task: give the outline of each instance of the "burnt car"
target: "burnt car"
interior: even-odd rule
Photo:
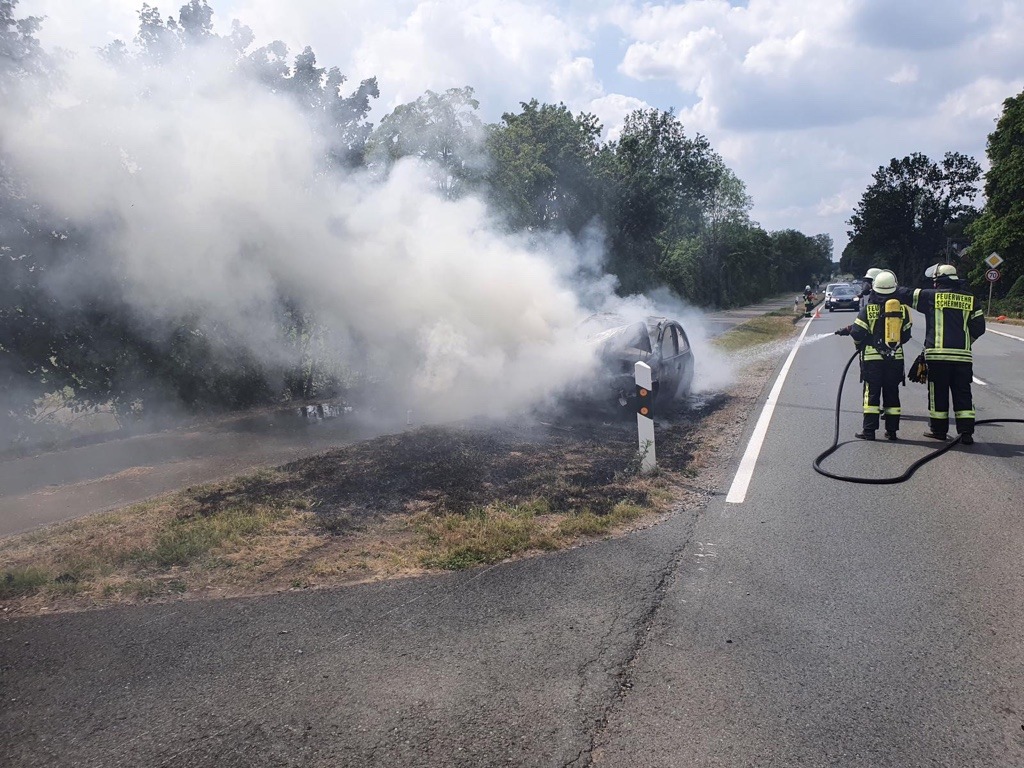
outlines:
[[[624,408],[634,408],[636,395],[634,368],[636,362],[646,362],[651,368],[656,406],[666,407],[668,403],[686,397],[690,391],[694,374],[694,354],[687,335],[680,322],[664,317],[649,317],[642,321],[626,322],[614,314],[592,317],[590,325],[606,326],[588,336],[587,342],[595,347],[600,363],[601,377],[599,395]]]

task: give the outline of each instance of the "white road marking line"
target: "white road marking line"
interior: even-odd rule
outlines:
[[[987,331],[1004,337],[1013,339],[1020,342],[1024,343],[1024,338],[1011,334],[1003,332],[988,328]]]
[[[985,382],[976,377],[973,377],[973,383],[983,386],[987,386],[989,385]]]
[[[814,318],[812,318],[805,326],[784,364],[768,397],[749,441],[733,482],[726,498],[727,503],[742,503],[745,498],[767,430],[784,383],[797,352]]]

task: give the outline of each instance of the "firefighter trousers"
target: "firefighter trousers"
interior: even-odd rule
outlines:
[[[938,361],[928,360],[929,411],[931,432],[944,436],[949,431],[949,407],[951,394],[957,433],[970,435],[974,433],[975,415],[972,395],[973,363]]]
[[[904,367],[902,359],[886,359],[882,360],[867,360],[862,362],[863,398],[863,429],[867,432],[875,432],[879,427],[880,417],[884,415],[886,431],[896,432],[899,428],[901,412],[899,387],[904,378]]]

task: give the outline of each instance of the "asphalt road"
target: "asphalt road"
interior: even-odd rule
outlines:
[[[632,687],[599,737],[599,765],[616,766],[1024,766],[1024,493],[1024,425],[979,427],[975,446],[956,449],[924,467],[902,485],[852,485],[824,479],[811,471],[812,459],[831,444],[838,373],[853,350],[848,340],[828,338],[800,348],[779,398],[747,496],[741,504],[715,498],[698,523],[632,672]],[[848,382],[841,423],[842,448],[825,465],[831,471],[864,477],[896,476],[936,444],[921,437],[927,427],[925,387],[909,383],[903,391],[903,443],[866,443],[852,439],[860,424],[858,384]],[[1024,341],[986,335],[976,346],[976,375],[987,384],[974,386],[978,418],[1024,418]],[[851,322],[853,313],[826,314],[811,323],[808,338]],[[1024,339],[1024,328],[998,329]]]
[[[214,423],[116,439],[0,461],[0,538],[57,522],[134,503],[184,487],[211,482],[249,472],[262,467],[279,465],[358,439],[381,433],[366,422],[349,416],[312,423],[305,422],[291,408],[276,412],[225,419]]]
[[[954,449],[898,487],[841,484],[813,473],[810,462],[832,439],[832,411],[839,370],[853,349],[848,340],[828,337],[797,351],[744,501],[727,504],[723,487],[700,514],[682,513],[646,531],[575,550],[459,574],[260,599],[198,602],[0,621],[0,766],[826,766],[1022,766],[1024,756],[1024,524],[1021,519],[1024,424],[980,428],[975,447]],[[905,442],[865,444],[851,439],[860,419],[854,382],[850,383],[842,419],[843,446],[829,466],[858,475],[895,474],[926,451],[924,387],[904,389]],[[981,417],[1021,417],[1023,342],[989,334],[977,346],[977,403]],[[853,320],[845,312],[812,321],[809,337]]]

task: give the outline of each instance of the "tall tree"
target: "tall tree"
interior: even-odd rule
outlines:
[[[977,214],[972,202],[977,195],[981,172],[980,166],[974,159],[959,153],[947,152],[941,163],[935,163],[922,153],[915,153],[898,160],[893,158],[888,165],[879,167],[848,222],[850,240],[841,261],[843,271],[861,274],[869,267],[889,267],[903,280],[912,281],[931,263],[950,258],[950,243]]]
[[[705,284],[714,305],[729,305],[737,302],[738,298],[746,294],[746,284],[753,281],[745,280],[743,271],[752,252],[750,245],[748,212],[752,204],[744,185],[726,165],[720,156],[712,154],[709,158],[706,174],[708,185],[700,199],[700,229],[702,244],[702,265],[705,276]]]
[[[46,69],[47,59],[36,36],[42,21],[40,17],[15,18],[16,0],[0,0],[0,95],[9,94],[15,81],[31,75],[40,74]]]
[[[817,235],[810,237],[796,230],[788,229],[771,233],[772,249],[771,261],[775,277],[774,288],[778,290],[799,290],[803,285],[827,278],[831,273],[832,239],[827,235]]]
[[[428,91],[416,101],[400,106],[384,117],[370,136],[367,155],[370,162],[386,169],[402,157],[418,157],[433,168],[438,190],[448,198],[457,198],[482,178],[484,167],[483,126],[477,114],[479,103],[473,95],[473,88],[450,88],[442,94]]]
[[[350,168],[362,165],[372,126],[366,119],[371,106],[371,100],[380,96],[376,77],[363,80],[355,90],[346,97],[341,90],[347,79],[337,67],[326,68],[318,67],[314,52],[307,46],[295,59],[290,72],[279,71],[279,77],[271,85],[291,94],[308,114],[318,119],[327,130],[330,141],[329,158],[334,165]]]
[[[575,115],[563,104],[551,105],[532,100],[521,104],[521,112],[504,114],[500,123],[489,127],[487,145],[491,161],[489,176],[491,201],[513,228],[563,231],[578,234],[601,213],[601,186],[595,175],[601,129],[596,117],[585,113]]]
[[[53,329],[47,324],[48,304],[40,289],[43,258],[37,251],[55,246],[57,241],[55,229],[34,204],[22,182],[12,171],[5,150],[5,136],[0,132],[0,434],[9,438],[19,433],[22,419],[41,390],[40,381],[45,375],[39,368],[49,359]],[[46,75],[50,64],[36,36],[41,23],[38,17],[16,18],[17,0],[0,0],[0,99],[6,106],[23,80]],[[4,447],[5,440],[0,440],[0,448]]]
[[[654,279],[664,255],[680,239],[697,235],[700,229],[703,202],[714,182],[714,154],[707,139],[699,134],[692,138],[686,135],[683,125],[670,111],[636,110],[626,117],[619,140],[611,145],[612,201],[609,212],[614,268],[626,293],[646,289]]]
[[[1024,91],[1003,102],[1003,112],[993,132],[988,135],[987,151],[990,167],[985,176],[986,203],[981,215],[968,229],[968,233],[974,240],[969,251],[974,270],[971,276],[978,283],[983,281],[982,259],[996,251],[1005,261],[1000,267],[1003,276],[996,288],[1005,294],[1024,274]]]
[[[123,41],[117,40],[103,49],[102,53],[107,60],[129,66],[139,63],[152,66],[166,65],[184,52],[199,46],[220,46],[236,57],[239,70],[260,82],[273,92],[290,95],[310,117],[318,121],[317,129],[326,129],[329,145],[327,161],[332,165],[351,168],[362,164],[367,140],[373,127],[367,120],[372,100],[380,96],[376,78],[364,79],[349,95],[342,92],[347,79],[337,67],[318,67],[315,53],[308,45],[289,63],[289,48],[279,39],[248,52],[255,38],[250,29],[233,19],[231,33],[222,37],[213,30],[214,11],[206,0],[190,0],[181,6],[177,17],[163,18],[158,8],[144,3],[138,13],[139,27],[135,39],[136,51],[132,52]]]

